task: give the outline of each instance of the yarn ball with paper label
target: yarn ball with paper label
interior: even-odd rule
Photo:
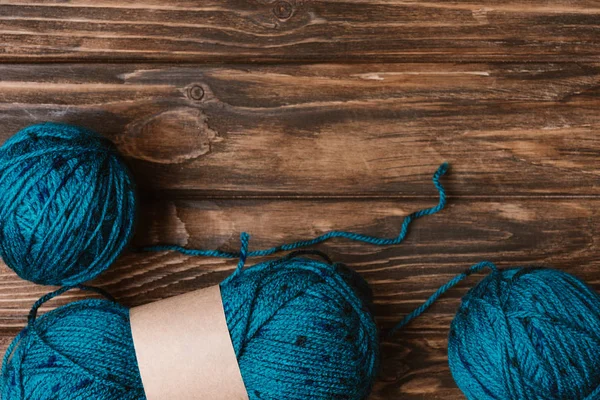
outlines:
[[[0,220],[2,224],[0,231],[0,255],[6,264],[22,278],[39,284],[54,285],[68,285],[80,283],[94,278],[111,265],[124,248],[132,235],[136,209],[136,201],[134,185],[128,169],[112,144],[101,136],[87,129],[69,125],[52,123],[43,123],[25,128],[6,141],[0,149]]]
[[[515,399],[564,400],[600,400],[600,295],[576,277],[557,270],[523,268],[506,270],[495,270],[465,296],[451,326],[448,350],[450,369],[457,384],[469,400]]]
[[[371,294],[367,283],[354,272],[342,266],[303,257],[291,257],[263,263],[235,273],[220,284],[227,324],[248,397],[253,400],[324,400],[337,399],[360,400],[367,398],[379,366],[379,335],[369,308]],[[108,300],[84,300],[63,306],[31,321],[8,349],[2,367],[2,400],[51,399],[71,400],[88,399],[102,400],[145,399],[130,329],[128,311],[116,303]]]

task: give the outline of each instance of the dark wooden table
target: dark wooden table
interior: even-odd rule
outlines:
[[[237,248],[240,231],[252,233],[251,246],[262,247],[316,235],[331,229],[345,229],[393,237],[406,213],[437,203],[430,177],[440,163],[448,160],[453,168],[445,182],[449,192],[449,207],[438,215],[417,221],[404,245],[383,248],[338,241],[319,246],[337,260],[347,263],[368,278],[376,295],[376,314],[381,327],[388,327],[426,299],[439,286],[471,264],[486,258],[504,267],[528,264],[551,266],[576,274],[600,291],[599,247],[600,191],[600,3],[591,0],[443,1],[422,2],[349,0],[345,1],[89,0],[0,2],[0,136],[2,141],[24,126],[45,120],[69,122],[94,128],[114,141],[130,162],[141,189],[142,208],[134,245],[167,242],[200,247]],[[384,367],[371,399],[463,399],[449,374],[446,351],[448,327],[462,295],[482,277],[475,276],[448,293],[428,313],[383,346]],[[217,283],[232,271],[235,261],[185,257],[174,253],[129,254],[96,281],[130,307]],[[2,265],[0,272],[0,346],[4,349],[24,323],[30,304],[50,289],[28,284]],[[51,307],[83,296],[77,292],[52,303]]]

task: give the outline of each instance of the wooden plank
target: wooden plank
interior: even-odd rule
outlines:
[[[393,247],[376,247],[337,240],[318,246],[337,261],[344,262],[362,274],[370,283],[375,294],[375,314],[382,328],[387,328],[424,301],[434,290],[473,263],[487,258],[502,267],[532,264],[559,268],[579,276],[600,291],[600,281],[597,240],[600,224],[600,199],[518,199],[486,200],[452,199],[450,206],[441,213],[418,221],[412,228],[405,244]],[[371,234],[394,236],[405,214],[432,204],[430,199],[396,201],[390,200],[364,201],[246,200],[204,200],[146,201],[142,209],[134,245],[148,244],[160,241],[212,248],[235,249],[238,245],[237,235],[244,230],[252,234],[251,245],[254,249],[316,235],[330,229],[348,229]],[[482,278],[480,274],[470,278],[448,293],[424,316],[413,323],[394,340],[385,343],[383,370],[372,399],[454,399],[462,398],[448,371],[446,352],[448,326],[462,296]],[[237,261],[189,257],[171,253],[129,253],[95,283],[110,291],[124,304],[131,306],[179,294],[220,282],[232,271]],[[0,346],[3,350],[25,321],[28,309],[35,300],[49,289],[23,282],[4,266],[0,268]],[[52,302],[51,307],[83,296],[76,292]],[[259,260],[248,260],[250,266]]]
[[[600,64],[541,64],[373,64],[349,65],[331,64],[280,66],[190,66],[186,67],[133,65],[0,65],[0,141],[27,125],[45,120],[84,124],[107,135],[127,155],[142,189],[159,196],[191,195],[221,197],[251,196],[260,197],[288,196],[343,197],[435,196],[429,177],[441,162],[448,161],[455,167],[447,182],[453,196],[522,196],[599,195],[600,117]]]
[[[200,3],[187,0],[165,3],[152,0],[125,2],[114,0],[76,0],[68,2],[48,1],[25,2],[5,1],[0,4],[0,61],[170,61],[203,62],[300,62],[427,61],[561,61],[597,61],[600,54],[600,7],[595,0],[557,1],[530,0],[526,2],[486,0],[436,1],[423,2],[358,0],[332,1],[279,0],[275,1],[206,0]]]

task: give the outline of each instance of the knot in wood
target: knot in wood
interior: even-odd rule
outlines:
[[[284,20],[289,18],[292,16],[293,12],[293,6],[290,2],[286,1],[277,1],[274,6],[273,11],[275,15],[278,19]]]
[[[203,87],[198,84],[192,84],[188,89],[188,95],[190,99],[197,101],[199,101],[203,99],[205,94]]]

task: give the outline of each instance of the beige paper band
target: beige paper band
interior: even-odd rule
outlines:
[[[225,319],[219,285],[130,309],[131,327],[136,355],[147,400],[247,400],[248,396],[241,375]]]

